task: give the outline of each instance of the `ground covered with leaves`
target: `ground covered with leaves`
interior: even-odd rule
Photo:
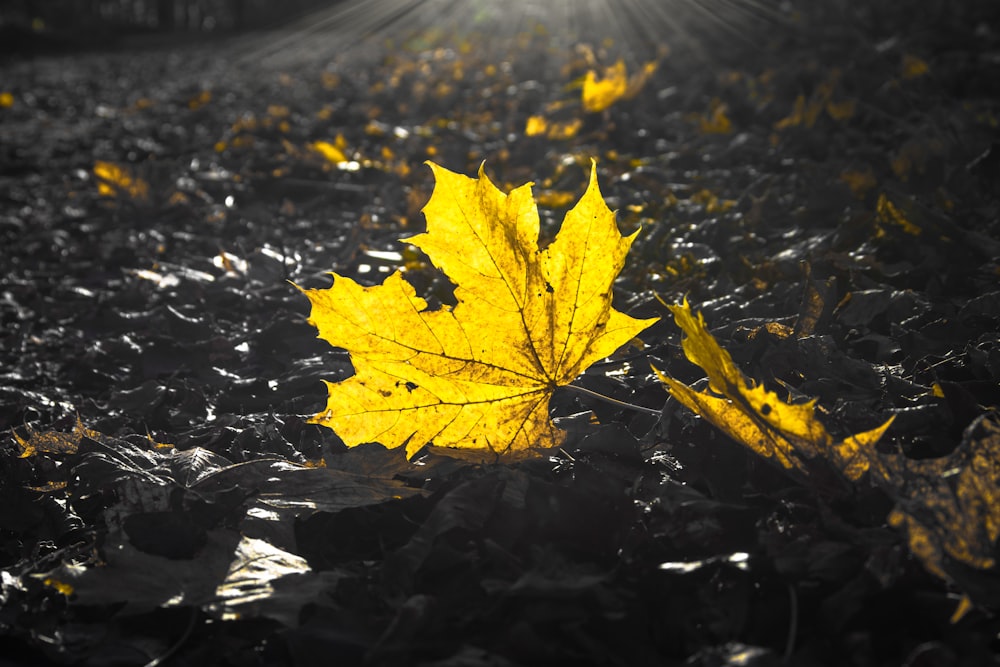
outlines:
[[[266,53],[246,40],[7,59],[0,82],[0,239],[2,243],[0,425],[0,660],[3,664],[378,665],[686,664],[691,665],[997,665],[1000,589],[995,562],[1000,513],[1000,20],[990,3],[928,3],[906,11],[830,4],[789,10],[742,35],[725,23],[702,25],[700,48],[690,39],[641,45],[582,38],[528,22],[510,31],[490,30],[489,20],[390,34],[335,50],[314,35]],[[417,249],[396,240],[421,232],[434,181],[425,159],[472,176],[480,166],[504,192],[534,180],[544,245],[585,188],[593,157],[602,191],[624,234],[640,229],[615,286],[615,308],[633,317],[661,319],[615,355],[594,365],[573,384],[645,411],[560,388],[549,405],[556,424],[568,434],[560,447],[519,462],[469,460],[429,446],[412,456],[371,443],[348,449],[332,431],[308,420],[325,406],[324,380],[344,380],[353,372],[348,354],[317,339],[302,289],[329,287],[331,270],[370,286],[398,269],[434,309],[454,303],[454,288]],[[869,458],[886,462],[877,474],[813,454],[790,467],[758,450],[669,394],[650,364],[695,394],[707,387],[740,404],[684,354],[680,329],[684,297],[746,378],[795,406],[816,399],[816,418],[835,440],[891,423]],[[745,401],[762,425],[774,407]]]

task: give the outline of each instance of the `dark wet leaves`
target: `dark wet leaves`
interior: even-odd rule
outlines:
[[[938,488],[980,512],[969,482],[947,467],[994,445],[1000,369],[996,106],[995,25],[969,7],[954,6],[929,30],[915,14],[874,6],[856,7],[866,38],[831,38],[840,20],[831,4],[801,8],[806,25],[748,53],[729,43],[712,66],[680,48],[664,59],[639,94],[585,120],[572,140],[523,137],[527,119],[566,97],[568,78],[537,68],[538,61],[563,62],[582,77],[587,67],[535,34],[511,57],[506,43],[408,52],[360,67],[346,54],[287,71],[232,65],[216,45],[178,51],[89,54],[9,62],[2,85],[16,103],[0,109],[0,428],[17,433],[0,448],[0,656],[17,664],[142,664],[169,653],[178,665],[483,664],[739,665],[822,664],[995,664],[999,591],[994,570],[969,568],[942,556],[951,584],[927,573],[886,521],[894,502],[883,493],[813,469],[808,487],[754,457],[669,401],[648,373],[648,360],[696,383],[667,322],[643,335],[645,348],[599,366],[578,384],[664,413],[660,420],[568,393],[555,396],[551,408],[572,435],[558,458],[509,466],[474,466],[426,450],[412,463],[375,445],[349,450],[303,418],[321,407],[322,380],[352,373],[347,357],[317,340],[290,280],[314,288],[333,268],[370,283],[403,264],[414,283],[446,302],[449,288],[422,258],[394,243],[418,226],[431,181],[419,165],[428,156],[456,171],[472,172],[485,157],[498,183],[518,183],[552,173],[546,192],[571,191],[588,157],[598,156],[605,192],[625,232],[643,225],[615,299],[634,317],[664,315],[651,293],[696,303],[744,372],[791,396],[818,396],[825,423],[838,431],[897,415],[883,452],[949,481]],[[93,171],[100,160],[149,185],[147,197],[101,195]],[[340,169],[306,147],[340,135],[358,170]],[[976,608],[952,625],[960,590],[975,591]],[[724,109],[728,133],[701,125]],[[997,546],[986,532],[976,549],[991,554]],[[923,75],[905,75],[914,58],[927,64]],[[559,216],[541,211],[548,234]],[[451,86],[439,99],[428,82]]]

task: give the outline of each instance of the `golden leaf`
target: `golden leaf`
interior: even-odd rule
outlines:
[[[612,308],[612,282],[622,268],[634,235],[623,237],[598,188],[595,164],[591,170],[589,185],[579,202],[566,215],[560,232],[547,248],[538,248],[539,219],[529,183],[505,195],[492,184],[482,170],[474,180],[429,162],[437,183],[424,210],[428,231],[406,240],[423,251],[455,284],[455,307],[432,310],[398,271],[380,285],[366,287],[335,273],[331,289],[303,291],[312,303],[310,319],[323,339],[350,352],[356,375],[338,383],[328,383],[328,405],[311,420],[334,429],[349,447],[374,441],[391,448],[405,445],[408,457],[427,444],[505,454],[523,454],[529,449],[557,446],[565,435],[549,420],[548,401],[557,387],[568,384],[595,361],[608,356],[656,320],[637,320]]]
[[[98,191],[101,196],[114,197],[123,192],[135,200],[143,200],[147,198],[149,191],[149,186],[143,179],[133,176],[120,166],[110,162],[98,161],[94,165],[93,172],[97,180]]]
[[[856,480],[873,465],[880,466],[873,447],[892,422],[891,418],[875,429],[836,441],[815,417],[815,400],[797,404],[788,403],[773,392],[747,378],[709,332],[701,312],[695,316],[685,298],[682,304],[668,306],[683,333],[682,346],[687,358],[705,371],[710,383],[708,391],[697,391],[653,368],[674,398],[706,419],[733,439],[764,457],[774,459],[786,468],[806,472],[805,461],[818,455],[830,460],[851,480]]]
[[[623,60],[619,59],[613,66],[607,68],[599,80],[597,72],[592,69],[588,71],[584,79],[582,90],[582,104],[585,111],[591,113],[603,111],[620,99],[631,99],[638,94],[658,67],[658,63],[654,61],[646,62],[642,68],[630,78]]]

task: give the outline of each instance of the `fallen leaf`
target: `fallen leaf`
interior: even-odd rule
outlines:
[[[101,437],[99,433],[85,427],[79,417],[72,433],[53,431],[37,432],[29,427],[27,438],[23,438],[14,431],[12,434],[20,450],[18,454],[19,458],[29,458],[40,453],[55,454],[76,454],[82,438],[97,438]]]
[[[623,60],[618,60],[614,65],[606,69],[600,79],[595,70],[588,70],[582,87],[582,102],[584,110],[591,113],[603,111],[625,95],[628,88],[628,80],[626,66]]]
[[[1000,533],[1000,419],[996,412],[988,412],[979,417],[967,428],[961,443],[950,455],[934,459],[914,460],[899,456],[888,457],[888,468],[881,481],[893,491],[898,503],[889,516],[889,524],[906,532],[910,549],[931,573],[950,581],[948,559],[980,569],[989,569],[996,565],[995,545]]]
[[[475,180],[430,163],[437,185],[424,210],[428,231],[406,240],[426,253],[455,284],[455,307],[432,310],[398,271],[380,285],[366,287],[335,273],[332,288],[303,290],[313,305],[309,319],[323,339],[350,352],[356,375],[340,383],[328,383],[328,406],[311,420],[334,429],[349,447],[376,441],[389,448],[404,446],[409,457],[427,444],[505,454],[523,454],[530,449],[558,446],[565,435],[549,420],[548,403],[556,387],[568,384],[592,363],[608,356],[656,320],[634,320],[611,306],[612,288],[635,234],[623,238],[598,188],[595,164],[584,196],[566,215],[560,232],[547,248],[538,248],[539,219],[529,183],[505,195],[490,182],[481,168]]]
[[[140,200],[147,199],[149,192],[149,185],[143,179],[133,176],[125,169],[113,163],[101,161],[97,161],[94,166],[93,172],[97,180],[98,191],[101,196],[114,197],[124,193],[133,199]]]
[[[590,69],[585,76],[582,89],[582,104],[585,111],[591,113],[599,112],[605,110],[620,99],[631,99],[638,94],[658,67],[658,61],[651,61],[644,64],[642,68],[631,77],[628,76],[626,66],[623,60],[619,59],[613,66],[606,68],[600,79],[596,70]]]
[[[785,468],[807,472],[804,461],[819,456],[828,459],[851,480],[856,480],[876,461],[874,447],[892,421],[892,417],[877,428],[836,441],[815,417],[816,400],[797,404],[787,403],[776,394],[743,375],[726,350],[722,348],[708,330],[701,312],[695,316],[685,298],[681,305],[667,305],[684,334],[682,344],[686,357],[705,371],[710,383],[708,391],[697,391],[653,368],[674,398],[709,421],[733,439],[762,456],[776,460]]]

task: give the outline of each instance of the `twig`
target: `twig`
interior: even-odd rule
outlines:
[[[658,416],[661,414],[661,410],[641,406],[618,400],[580,386],[574,385],[567,385],[568,388],[589,396],[620,407]]]

